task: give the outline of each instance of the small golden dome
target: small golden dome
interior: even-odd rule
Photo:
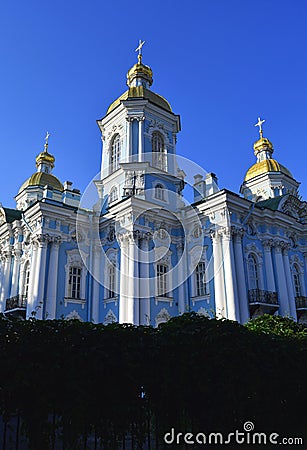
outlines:
[[[280,172],[292,178],[294,178],[293,177],[291,173],[287,168],[280,164],[274,159],[265,159],[264,161],[258,162],[251,167],[249,169],[246,173],[244,180],[245,181],[247,181],[260,175],[270,172]],[[258,142],[265,139],[266,138],[263,138],[256,142]],[[266,140],[272,145],[270,141]]]
[[[47,185],[53,188],[62,192],[64,189],[62,184],[58,178],[51,174],[49,174],[42,172],[37,172],[33,174],[32,173],[31,177],[24,182],[19,190],[19,193],[25,189],[30,186],[43,186]]]
[[[255,142],[253,147],[256,154],[257,153],[266,149],[270,150],[271,153],[273,153],[273,144],[267,138],[263,137],[260,138],[260,139]]]
[[[152,85],[153,81],[153,74],[152,69],[148,66],[140,62],[138,62],[128,71],[127,76],[127,85],[130,87],[133,81],[137,78],[141,78],[145,80],[148,84],[150,86]]]
[[[45,150],[44,149],[36,158],[36,164],[37,168],[40,164],[45,163],[47,163],[52,168],[54,167],[55,157],[49,153]]]

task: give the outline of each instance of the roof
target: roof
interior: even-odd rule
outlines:
[[[30,186],[43,186],[47,185],[52,188],[61,191],[63,191],[64,188],[62,184],[58,178],[51,174],[49,174],[42,172],[35,172],[33,175],[24,182],[19,190],[19,192]]]
[[[172,112],[171,106],[165,98],[142,86],[138,86],[134,87],[131,87],[112,103],[107,110],[107,114],[113,111],[116,107],[120,105],[122,101],[127,100],[138,98],[145,99],[154,104],[170,112]]]
[[[280,172],[292,178],[293,178],[293,176],[289,170],[287,168],[280,164],[274,159],[265,159],[264,161],[258,162],[249,168],[245,176],[244,181],[247,181],[258,176],[266,173],[275,172]]]
[[[16,220],[20,220],[22,216],[22,212],[16,209],[7,208],[3,207],[0,207],[0,224],[5,223],[3,222],[10,223],[11,223],[15,221]]]
[[[255,205],[256,207],[261,208],[269,209],[277,212],[280,202],[284,196],[279,196],[277,197],[271,198],[264,200],[256,202]]]

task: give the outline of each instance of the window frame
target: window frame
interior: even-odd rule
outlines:
[[[121,156],[121,138],[119,133],[115,134],[111,142],[110,148],[109,163],[109,174],[111,174],[117,170],[119,169],[119,163]]]

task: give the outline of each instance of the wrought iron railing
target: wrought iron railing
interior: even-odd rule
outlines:
[[[10,298],[6,299],[6,311],[12,310],[18,308],[24,308],[24,310],[27,306],[27,297],[24,295],[17,295]]]
[[[278,306],[278,296],[277,292],[273,292],[257,289],[252,289],[248,291],[248,299],[250,304],[253,303],[267,304],[274,305]]]
[[[307,297],[303,296],[298,296],[295,298],[296,304],[296,308],[298,309],[302,308],[306,308],[307,310]]]

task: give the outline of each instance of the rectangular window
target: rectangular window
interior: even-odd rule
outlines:
[[[158,264],[157,267],[157,295],[160,296],[167,296],[167,266],[163,264]]]
[[[81,268],[77,267],[70,267],[69,272],[69,278],[68,293],[68,297],[78,299],[80,299],[81,285]]]
[[[197,266],[195,271],[196,277],[196,296],[203,296],[207,294],[207,285],[205,275],[205,264],[204,262],[200,262]]]
[[[108,299],[116,297],[115,296],[115,277],[116,269],[114,265],[112,264],[111,263],[109,267],[108,280],[108,284],[109,288],[107,292],[107,297]]]

